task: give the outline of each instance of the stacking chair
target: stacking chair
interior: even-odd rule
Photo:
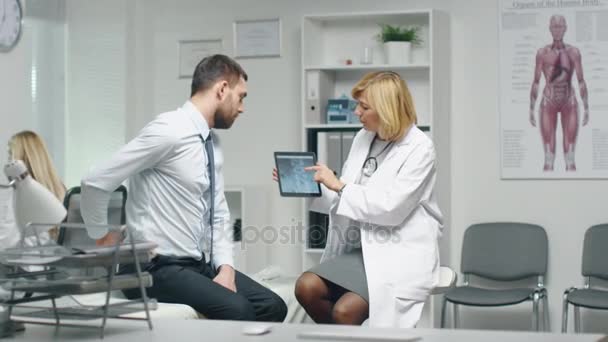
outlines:
[[[126,215],[125,208],[127,197],[127,189],[122,185],[113,192],[110,200],[108,210],[108,224],[119,225],[125,224],[126,220]],[[68,190],[64,198],[64,206],[67,210],[66,223],[84,223],[81,213],[81,189],[79,185]],[[60,228],[57,241],[59,245],[70,246],[76,245],[81,246],[95,246],[95,241],[88,236],[85,229],[72,229]]]
[[[585,234],[583,248],[582,274],[585,279],[584,286],[581,288],[572,287],[566,290],[563,296],[562,332],[567,332],[569,304],[573,305],[574,310],[574,331],[577,333],[581,331],[580,312],[581,307],[591,309],[608,310],[608,291],[599,289],[593,287],[591,282],[592,278],[608,280],[608,267],[606,247],[608,244],[608,224],[603,224],[590,227]]]
[[[447,303],[451,303],[454,309],[453,322],[454,329],[458,327],[458,305],[485,307],[497,307],[517,304],[530,300],[533,304],[533,311],[532,324],[534,330],[540,330],[540,320],[539,305],[542,300],[543,308],[544,328],[548,330],[547,292],[543,283],[547,268],[548,250],[548,242],[545,230],[541,226],[524,223],[497,222],[476,224],[469,227],[465,232],[462,249],[461,270],[464,276],[464,282],[463,286],[454,287],[446,292],[442,304],[441,327],[445,327],[445,318]],[[500,283],[505,286],[500,289],[495,289],[475,287],[470,284],[470,275]],[[514,287],[510,282],[528,279],[533,277],[537,279],[536,287]]]
[[[127,189],[122,185],[113,192],[108,205],[108,224],[115,225],[124,225],[126,221],[126,213],[125,209],[127,197]],[[58,234],[57,243],[68,248],[95,247],[95,240],[89,237],[86,229],[72,229],[61,227]],[[68,190],[64,198],[64,206],[67,210],[66,223],[84,223],[81,213],[81,189],[79,185]],[[105,270],[100,269],[98,270],[89,269],[80,275],[105,274]],[[70,272],[82,272],[81,270]]]

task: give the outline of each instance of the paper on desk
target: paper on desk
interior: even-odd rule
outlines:
[[[41,257],[33,256],[29,257],[21,257],[13,259],[7,259],[5,262],[12,265],[43,265],[52,263],[62,259],[62,256],[53,256]]]

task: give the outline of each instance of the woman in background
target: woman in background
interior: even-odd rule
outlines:
[[[34,132],[30,131],[22,131],[12,136],[8,143],[8,155],[9,160],[22,160],[26,166],[30,174],[35,180],[48,189],[62,202],[65,195],[66,189],[59,177],[48,152],[46,145],[40,136]],[[19,241],[21,237],[20,231],[16,224],[14,216],[12,196],[11,191],[6,191],[0,190],[9,194],[2,194],[3,203],[0,203],[0,249],[14,247]],[[56,240],[58,233],[58,228],[51,228],[47,234],[43,234],[39,236],[41,243],[47,242],[51,239]],[[31,244],[34,240],[30,241],[26,238],[26,243]]]

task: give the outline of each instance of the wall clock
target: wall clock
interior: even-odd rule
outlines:
[[[22,29],[22,8],[19,0],[0,0],[0,52],[7,52],[13,49],[17,44],[20,38]]]

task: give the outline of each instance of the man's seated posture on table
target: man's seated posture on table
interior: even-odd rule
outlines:
[[[136,137],[120,149],[106,162],[97,167],[82,180],[82,213],[86,224],[107,224],[107,207],[111,194],[124,180],[129,179],[129,194],[127,202],[127,224],[139,237],[159,244],[152,262],[141,265],[153,276],[153,286],[148,289],[148,295],[162,302],[187,304],[210,319],[282,321],[287,313],[286,305],[278,295],[233,268],[233,236],[229,212],[224,194],[224,184],[222,171],[223,157],[212,129],[228,129],[243,110],[243,100],[247,94],[247,75],[238,63],[223,54],[204,58],[195,69],[192,82],[190,100],[177,110],[161,114],[143,128]],[[102,245],[115,243],[121,234],[100,229],[88,228],[89,235]],[[129,299],[139,295],[139,290],[124,292]],[[133,272],[133,265],[123,265],[120,272]]]

